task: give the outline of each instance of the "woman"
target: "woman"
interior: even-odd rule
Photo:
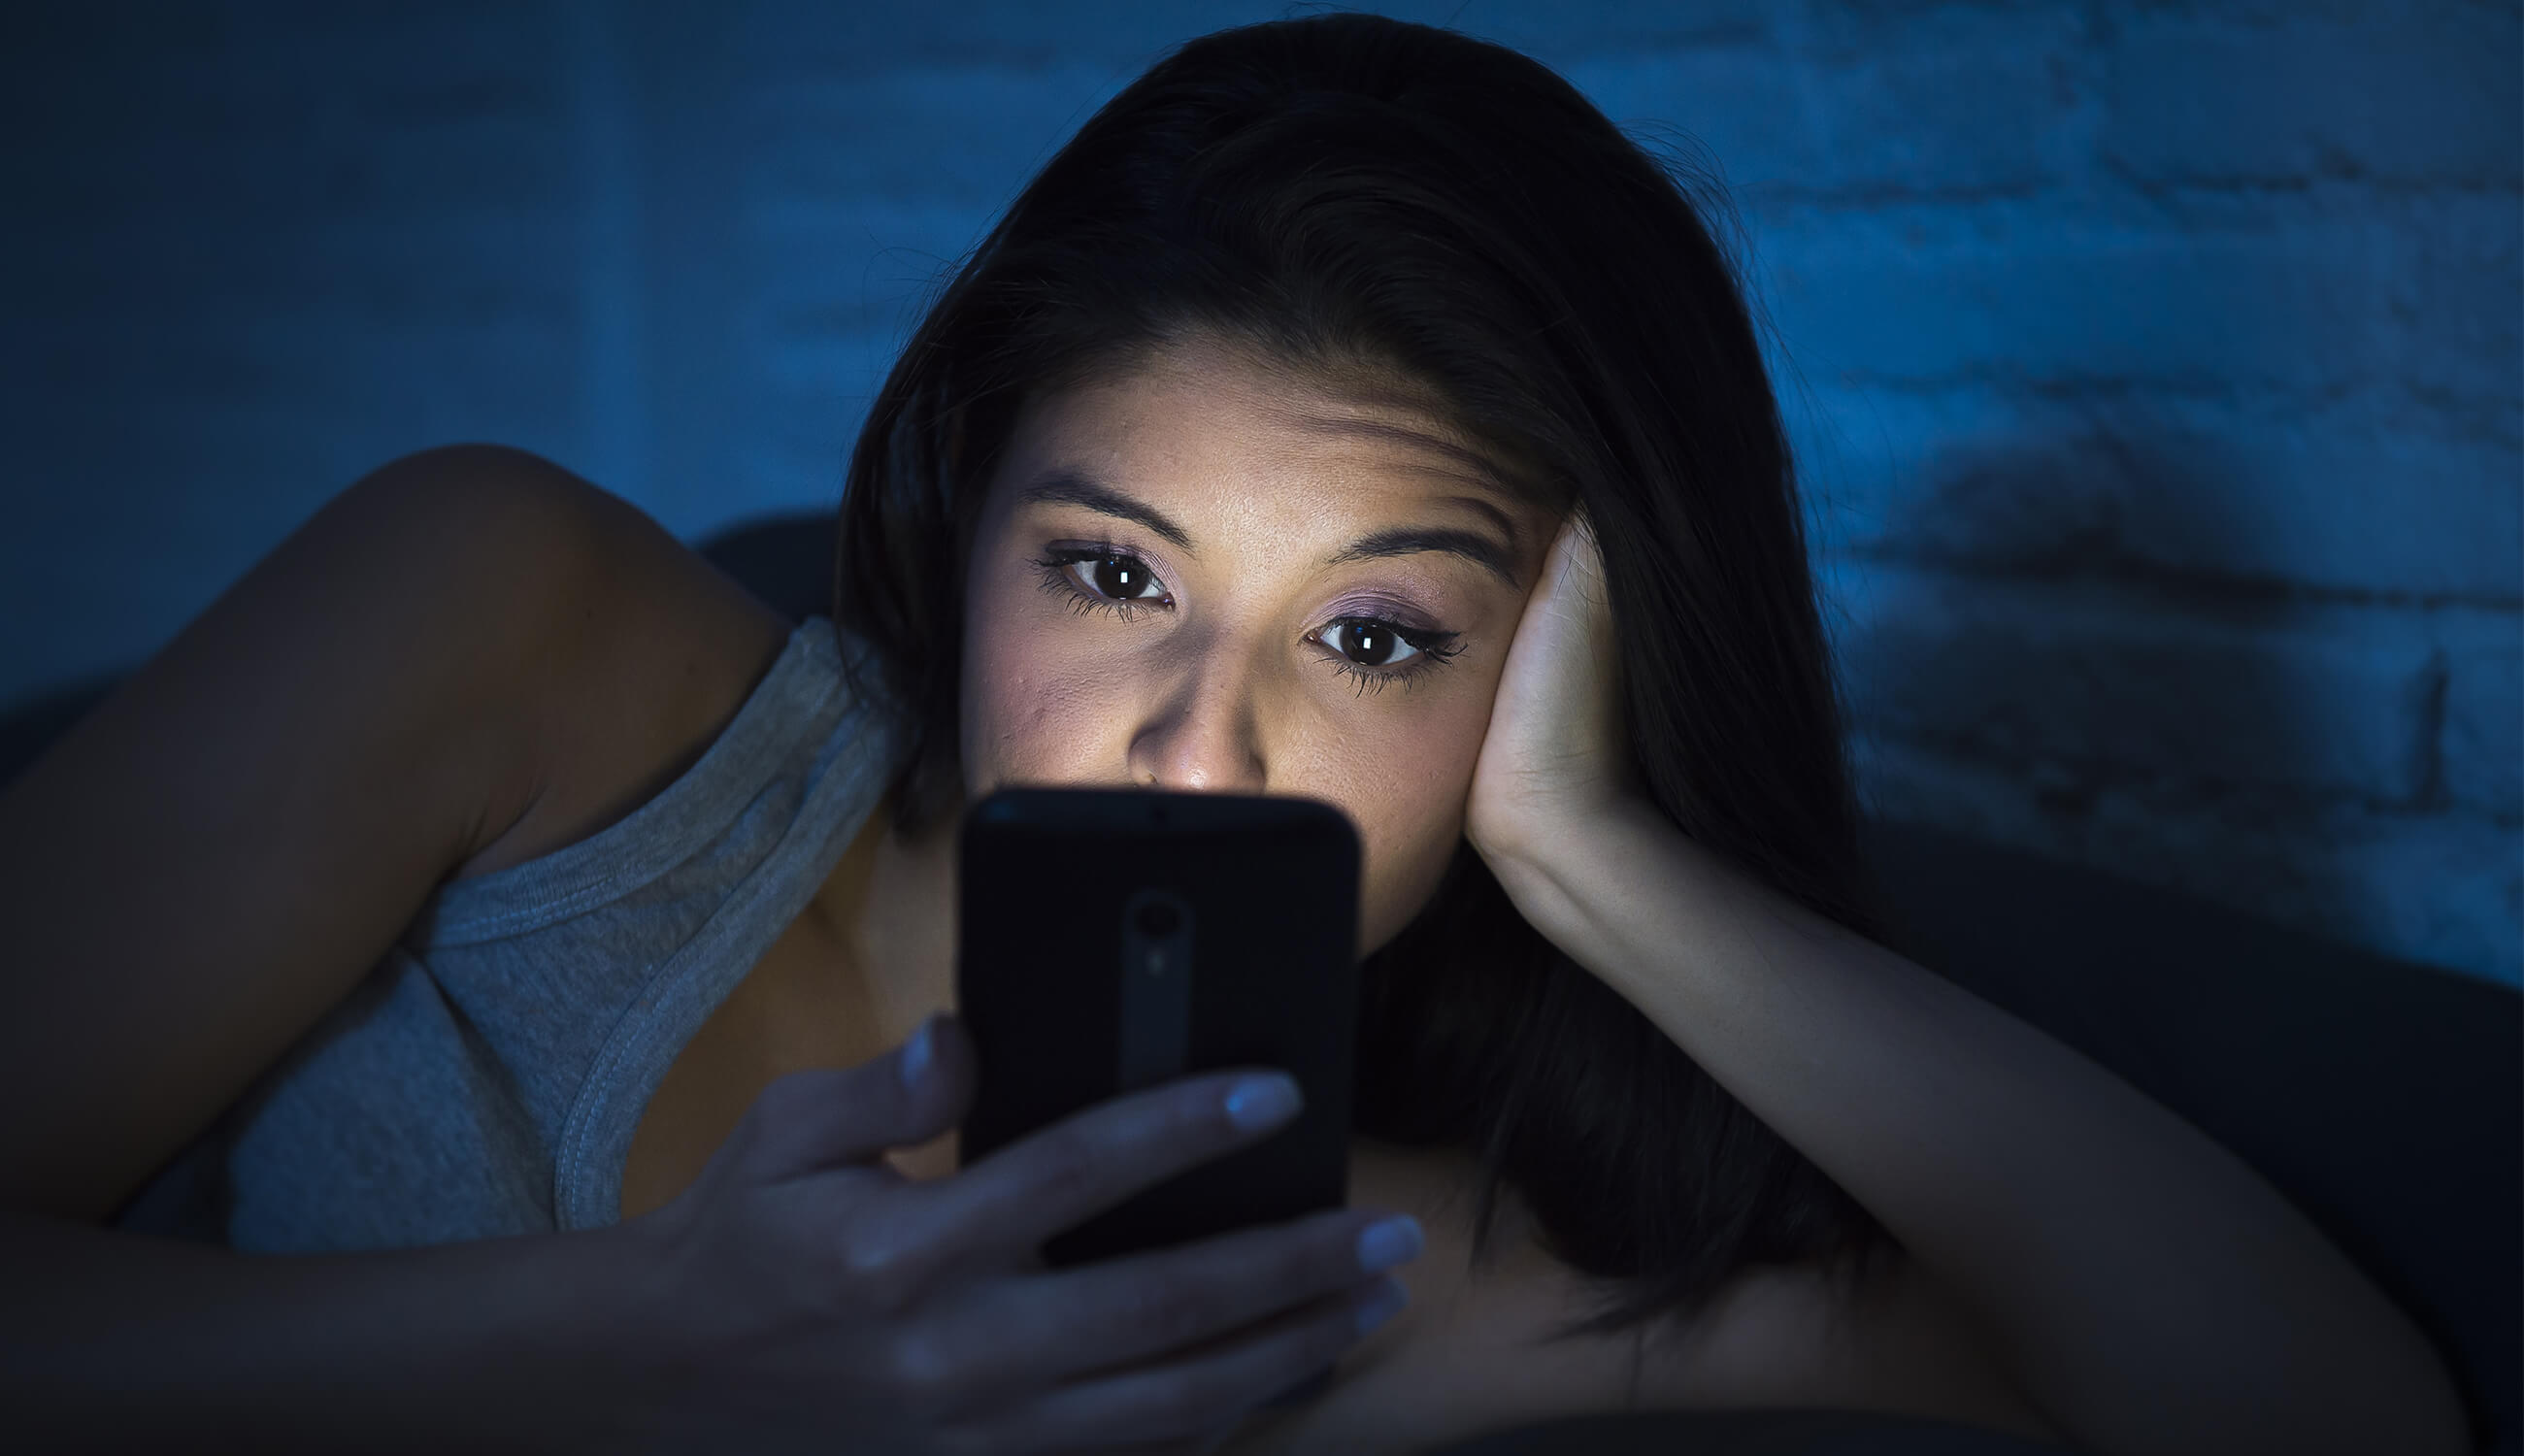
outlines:
[[[497,451],[405,461],[326,509],[0,800],[11,911],[35,977],[12,990],[10,1156],[13,1391],[74,1435],[184,1426],[323,1439],[1002,1451],[1188,1440],[1240,1450],[1405,1450],[1555,1414],[1634,1406],[1835,1405],[1940,1417],[2100,1452],[2464,1450],[2451,1378],[2410,1323],[2251,1171],[2125,1084],[1877,944],[1786,449],[1746,313],[1721,253],[1675,183],[1568,85],[1527,58],[1444,30],[1341,14],[1226,31],[1185,45],[1097,114],[1026,190],[931,310],[873,408],[845,491],[835,615],[793,628],[603,494]],[[947,1005],[955,810],[1012,781],[1312,795],[1347,809],[1366,845],[1358,1209],[1090,1269],[1045,1273],[1030,1254],[1044,1234],[1275,1124],[1268,1084],[1210,1077],[1111,1104],[967,1170],[947,1137],[978,1074]],[[246,1260],[134,1236],[155,1231],[329,1258]],[[95,914],[132,881],[173,915]],[[132,1383],[153,1404],[76,1404]]]

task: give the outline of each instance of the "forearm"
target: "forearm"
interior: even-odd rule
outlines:
[[[2256,1172],[2184,1121],[2078,1053],[1947,981],[1739,876],[1650,812],[1592,825],[1585,841],[1507,864],[1500,877],[1540,931],[1631,1001],[1745,1105],[1837,1181],[1995,1329],[2024,1388],[2073,1438],[2097,1451],[2465,1451],[2461,1408],[2447,1372],[2418,1330]]]
[[[622,1432],[602,1429],[619,1374],[608,1312],[637,1271],[618,1234],[525,1237],[391,1252],[315,1256],[258,1256],[9,1213],[0,1221],[0,1444],[39,1450],[223,1448],[264,1450],[619,1449]]]

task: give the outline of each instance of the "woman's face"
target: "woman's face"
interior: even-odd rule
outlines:
[[[1360,831],[1364,852],[1360,955],[1382,946],[1425,904],[1460,840],[1468,789],[1506,652],[1557,522],[1485,482],[1453,434],[1424,415],[1295,386],[1222,348],[1191,344],[1161,354],[1129,375],[1034,402],[1019,420],[991,484],[967,569],[960,744],[968,801],[1008,784],[1101,786],[1320,798],[1344,809]]]

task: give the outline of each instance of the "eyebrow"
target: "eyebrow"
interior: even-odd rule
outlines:
[[[1467,495],[1447,498],[1483,513],[1500,526],[1510,542],[1508,546],[1481,532],[1452,528],[1411,526],[1390,528],[1366,535],[1324,559],[1326,565],[1433,552],[1458,556],[1493,573],[1512,588],[1517,587],[1512,545],[1517,534],[1513,521],[1493,504]],[[1020,490],[1015,500],[1021,505],[1070,505],[1140,525],[1189,554],[1198,555],[1189,533],[1152,506],[1070,467],[1053,467]]]

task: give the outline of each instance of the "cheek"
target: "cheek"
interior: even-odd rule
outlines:
[[[1357,730],[1341,734],[1331,752],[1309,764],[1304,783],[1289,783],[1285,790],[1329,800],[1345,809],[1360,828],[1365,861],[1360,911],[1361,954],[1383,945],[1425,905],[1452,857],[1462,833],[1465,801],[1486,722],[1486,711],[1434,713],[1399,721],[1391,732]]]
[[[1095,681],[1093,673],[1065,659],[1064,652],[1076,652],[1076,634],[1064,634],[1026,611],[1028,601],[982,598],[968,603],[961,685],[961,743],[968,792],[978,795],[1008,781],[1056,781],[1083,776],[1095,750],[1096,704],[1085,685]]]

